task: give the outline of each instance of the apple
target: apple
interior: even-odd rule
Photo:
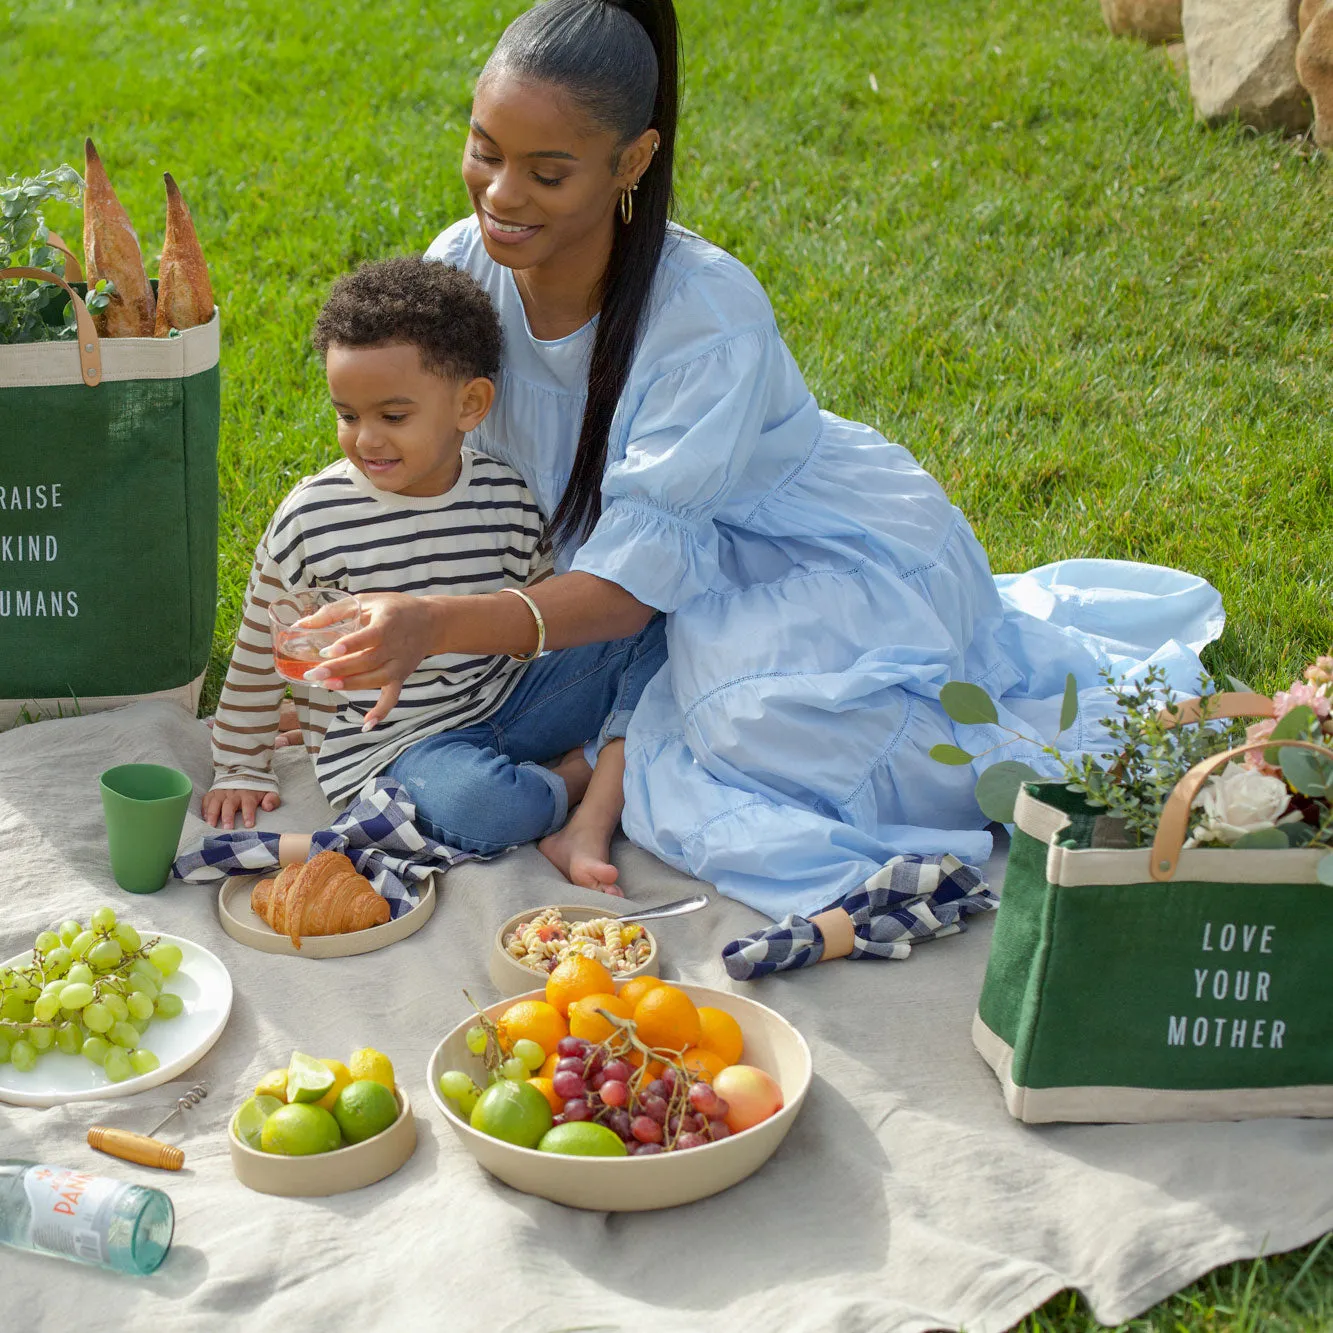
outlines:
[[[721,1070],[713,1079],[712,1086],[716,1094],[728,1104],[728,1110],[724,1118],[730,1130],[735,1133],[749,1128],[768,1118],[783,1107],[784,1100],[781,1088],[771,1076],[759,1068],[746,1065],[732,1065]]]

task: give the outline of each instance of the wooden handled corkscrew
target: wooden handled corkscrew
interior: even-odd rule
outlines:
[[[97,1125],[90,1128],[87,1137],[88,1144],[98,1150],[127,1161],[151,1167],[175,1171],[183,1167],[184,1153],[181,1148],[163,1142],[154,1136],[177,1115],[187,1111],[208,1095],[206,1085],[201,1083],[192,1088],[178,1100],[173,1110],[146,1135],[112,1127]]]

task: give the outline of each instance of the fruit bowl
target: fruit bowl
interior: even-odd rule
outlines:
[[[539,907],[519,912],[504,922],[495,935],[489,965],[489,977],[502,995],[516,997],[544,983],[546,975],[524,965],[507,953],[503,941],[518,928],[549,908]],[[584,922],[600,918],[615,918],[621,914],[602,906],[555,905],[566,923]],[[649,944],[649,952],[645,961],[634,968],[614,974],[616,981],[621,982],[638,975],[657,975],[659,970],[659,955],[656,939],[647,927],[642,927]]]
[[[758,1169],[776,1151],[797,1115],[812,1079],[812,1062],[808,1046],[798,1031],[781,1016],[757,1002],[725,991],[672,982],[696,1003],[728,1011],[740,1023],[745,1043],[744,1060],[774,1076],[782,1090],[785,1105],[767,1120],[725,1139],[689,1150],[639,1157],[600,1157],[568,1156],[518,1147],[473,1129],[438,1089],[439,1076],[448,1069],[465,1071],[484,1086],[484,1062],[468,1050],[464,1035],[476,1021],[475,1016],[465,1019],[438,1044],[429,1061],[426,1077],[431,1097],[457,1136],[485,1169],[518,1190],[574,1207],[600,1211],[643,1211],[670,1207],[703,1199],[741,1181]],[[544,991],[538,990],[489,1006],[484,1012],[494,1020],[517,999],[543,999]]]
[[[323,1197],[364,1187],[392,1174],[411,1157],[416,1145],[416,1128],[411,1106],[406,1092],[396,1084],[394,1092],[400,1107],[398,1119],[383,1132],[358,1144],[304,1156],[290,1156],[260,1151],[248,1146],[237,1135],[229,1120],[228,1132],[233,1170],[238,1180],[252,1190],[268,1194],[295,1197]]]

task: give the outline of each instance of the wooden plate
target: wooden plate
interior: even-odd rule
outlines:
[[[294,947],[289,937],[277,933],[250,909],[250,892],[264,875],[234,876],[226,880],[219,894],[218,908],[221,924],[226,933],[243,944],[264,952],[315,959],[352,956],[377,950],[410,936],[422,927],[432,915],[436,905],[435,876],[431,876],[418,887],[419,904],[399,919],[359,931],[327,936],[304,936],[299,950]]]

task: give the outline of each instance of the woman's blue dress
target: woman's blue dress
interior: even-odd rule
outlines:
[[[1058,740],[1072,750],[1097,748],[1108,701],[1097,674],[1102,665],[1124,674],[1154,660],[1183,694],[1197,689],[1200,648],[1221,631],[1221,599],[1206,581],[1172,570],[1117,561],[1074,560],[998,580],[963,515],[904,448],[818,408],[778,331],[770,303],[741,262],[689,232],[671,229],[643,332],[611,429],[600,522],[585,543],[557,552],[557,568],[595,573],[668,614],[669,662],[645,691],[627,734],[625,831],[638,845],[772,917],[816,912],[845,896],[896,854],[948,852],[981,864],[992,843],[972,794],[977,774],[989,762],[1017,758],[1049,770],[1051,761],[1029,746],[1012,745],[969,767],[947,767],[928,758],[930,747],[948,741],[976,752],[1007,737],[995,728],[952,724],[937,701],[949,680],[974,681],[999,702],[1001,719],[1032,736],[1055,733],[1066,674],[1073,671],[1084,694],[1078,723]],[[474,217],[442,232],[427,254],[467,270],[488,290],[503,322],[505,351],[495,408],[469,442],[522,472],[548,516],[561,498],[571,467],[584,403],[593,325],[551,342],[532,336],[512,272],[487,256]]]

